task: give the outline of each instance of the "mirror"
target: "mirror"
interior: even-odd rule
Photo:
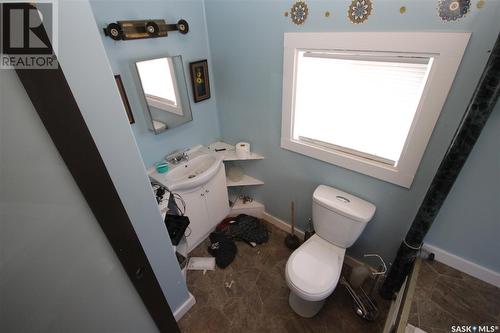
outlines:
[[[182,57],[180,56],[166,57],[135,62],[140,81],[142,93],[147,109],[149,118],[152,121],[148,125],[149,129],[156,134],[158,134],[192,120],[189,97],[184,72]]]

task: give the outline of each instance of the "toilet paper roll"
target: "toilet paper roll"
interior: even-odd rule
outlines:
[[[246,142],[240,142],[236,144],[235,148],[236,154],[239,158],[243,158],[248,157],[248,156],[250,153],[250,144]]]

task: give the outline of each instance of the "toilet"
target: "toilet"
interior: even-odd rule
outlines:
[[[339,280],[346,249],[352,245],[358,238],[375,213],[376,207],[371,203],[339,190],[325,185],[319,185],[313,193],[312,211],[314,228],[316,233],[292,253],[286,264],[286,280],[290,290],[289,301],[290,306],[298,315],[308,318],[312,317],[319,312],[327,297],[332,294]]]

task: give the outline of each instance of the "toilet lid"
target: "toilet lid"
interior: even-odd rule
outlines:
[[[339,260],[338,253],[333,249],[334,245],[318,237],[308,241],[298,248],[291,256],[287,265],[287,273],[291,283],[297,288],[305,293],[313,295],[321,294],[334,289],[338,281],[340,274]]]

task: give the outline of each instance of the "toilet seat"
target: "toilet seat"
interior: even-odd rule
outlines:
[[[340,276],[345,250],[330,243],[315,234],[310,238],[296,250],[292,254],[287,261],[286,270],[286,278],[288,286],[303,299],[310,301],[316,301],[323,300],[331,294],[337,285]]]

